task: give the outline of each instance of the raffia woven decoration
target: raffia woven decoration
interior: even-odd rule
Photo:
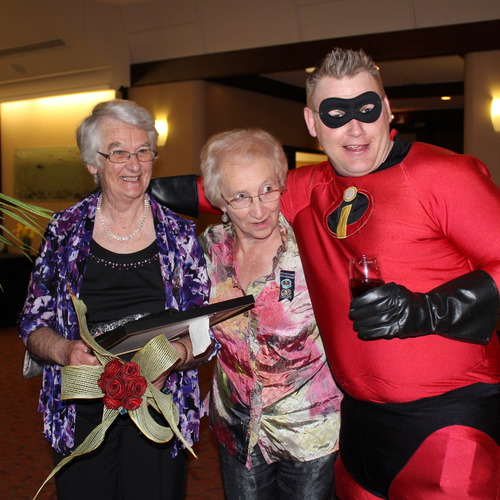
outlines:
[[[131,361],[139,365],[141,373],[147,380],[147,388],[144,394],[139,408],[128,411],[130,417],[140,430],[148,439],[160,443],[168,442],[175,434],[191,453],[196,456],[181,434],[177,427],[179,419],[179,413],[171,395],[166,395],[152,385],[151,381],[155,380],[178,360],[179,356],[165,336],[159,335],[146,344],[143,348],[136,352]],[[70,292],[71,297],[78,317],[81,338],[90,347],[101,364],[100,366],[66,366],[62,368],[62,399],[89,399],[102,398],[104,395],[97,383],[103,372],[106,364],[114,359],[121,359],[102,348],[92,337],[88,329],[85,316],[86,310],[85,304]],[[99,447],[104,440],[106,432],[122,409],[115,410],[104,407],[102,421],[73,452],[56,466],[46,479],[35,495],[34,500],[48,481],[63,467],[75,457],[88,453]],[[154,421],[148,410],[148,404],[163,415],[168,423],[169,427],[162,426]]]

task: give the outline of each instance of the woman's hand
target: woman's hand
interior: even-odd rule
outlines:
[[[178,370],[185,369],[186,362],[189,358],[193,358],[192,353],[192,346],[189,340],[189,346],[179,340],[171,342],[171,346],[176,350],[179,355],[179,360],[167,370],[164,372],[154,381],[152,383],[156,388],[160,390],[162,389],[169,374],[174,370]]]
[[[89,348],[83,341],[79,340],[73,341],[68,341],[65,347],[66,348],[66,352],[65,356],[68,362],[64,365],[90,365],[95,366],[100,364],[98,360],[91,352]]]
[[[214,342],[213,340],[205,352],[195,357],[193,355],[193,351],[191,342],[189,336],[185,336],[171,343],[171,346],[176,349],[179,355],[179,359],[176,363],[163,373],[154,381],[152,383],[155,387],[161,390],[162,389],[169,374],[173,371],[188,370],[196,367],[208,360],[208,359],[212,353],[214,346]]]
[[[28,338],[27,343],[27,348],[31,354],[49,364],[57,364],[62,366],[71,365],[98,365],[99,361],[92,355],[88,346],[81,340],[69,340],[64,338],[56,331],[50,328],[44,327],[32,332]]]

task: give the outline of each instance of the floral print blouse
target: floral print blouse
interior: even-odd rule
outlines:
[[[97,201],[99,193],[93,193],[75,205],[54,215],[54,219],[48,225],[33,268],[23,312],[20,317],[20,335],[25,343],[32,332],[41,327],[52,328],[69,340],[79,339],[78,321],[67,287],[78,297],[90,251]],[[161,270],[165,291],[165,309],[187,310],[207,303],[210,286],[203,253],[196,237],[193,223],[183,219],[151,199],[150,204],[154,220]],[[58,452],[68,454],[74,446],[75,406],[60,399],[61,387],[61,371],[59,365],[45,365],[38,409],[43,415],[45,437]],[[199,438],[199,422],[202,412],[197,370],[172,372],[162,390],[172,393],[174,401],[180,410],[179,430],[190,445]],[[180,446],[177,442],[174,447],[174,455]]]
[[[232,227],[220,225],[210,227],[199,237],[207,257],[207,264],[211,281],[211,302],[216,302],[251,293],[255,299],[255,308],[213,327],[215,337],[222,346],[218,353],[208,402],[210,426],[220,445],[250,469],[252,451],[258,444],[268,464],[279,460],[307,461],[322,457],[337,450],[340,421],[339,409],[342,396],[331,375],[313,312],[293,232],[287,222],[281,216],[279,220],[283,243],[274,259],[272,273],[254,281],[243,291],[238,282],[239,266],[234,257],[234,238]]]

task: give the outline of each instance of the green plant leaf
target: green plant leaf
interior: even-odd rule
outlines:
[[[36,206],[11,197],[0,192],[0,221],[4,221],[5,217],[9,217],[15,221],[30,228],[38,234],[43,236],[42,231],[43,227],[35,220],[34,216],[52,219],[52,211],[48,209]],[[2,233],[0,236],[0,240],[8,245],[18,249],[29,258],[31,257],[26,251],[21,239],[16,236],[4,226],[6,225],[0,223],[0,229]],[[5,235],[9,235],[12,239],[6,238]],[[18,242],[22,244],[20,246]]]

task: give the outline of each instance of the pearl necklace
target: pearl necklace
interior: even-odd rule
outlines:
[[[137,228],[130,234],[126,236],[118,236],[114,234],[109,230],[104,221],[102,217],[101,210],[102,195],[99,195],[96,212],[103,229],[108,236],[118,241],[125,241],[129,240],[137,234],[142,228],[144,224],[149,207],[149,199],[147,195],[144,196],[144,211],[143,216]]]

